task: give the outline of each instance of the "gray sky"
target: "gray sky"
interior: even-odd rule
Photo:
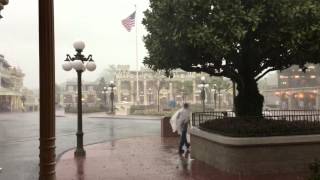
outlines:
[[[140,66],[142,66],[142,61],[147,53],[142,38],[146,31],[141,23],[143,16],[143,11],[148,8],[149,2],[148,0],[70,0],[55,0],[55,22],[56,54],[56,82],[60,83],[76,77],[75,71],[64,72],[61,67],[67,53],[74,55],[74,50],[72,45],[75,40],[83,40],[87,44],[83,54],[92,54],[98,69],[94,72],[85,72],[83,76],[84,80],[94,80],[100,75],[101,71],[110,64],[129,64],[133,70],[136,68],[135,43],[135,31],[127,32],[125,28],[121,25],[121,20],[127,17],[135,10],[134,5],[136,3],[138,9],[136,19],[138,23],[138,37],[139,59]],[[39,76],[38,69],[38,9],[37,0],[28,1],[24,0],[11,0],[10,2],[1,13],[4,17],[0,22],[0,54],[4,54],[9,63],[15,66],[19,66],[26,74],[24,85],[29,88],[37,88]]]

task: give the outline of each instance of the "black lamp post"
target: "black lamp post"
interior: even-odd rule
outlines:
[[[109,86],[110,92],[111,107],[111,113],[114,114],[114,90],[116,86],[115,85],[113,81],[111,81]]]
[[[82,82],[81,78],[82,74],[86,69],[89,71],[93,71],[96,69],[96,65],[93,60],[91,54],[87,57],[85,57],[82,53],[83,49],[85,48],[85,44],[81,41],[76,41],[73,45],[77,53],[72,58],[68,53],[64,65],[63,63],[63,68],[65,71],[69,71],[73,69],[77,72],[78,82],[78,96],[77,101],[78,109],[77,113],[78,117],[77,130],[76,137],[77,135],[77,146],[75,152],[75,156],[85,156],[85,151],[83,147],[83,140],[82,119]]]
[[[104,87],[102,93],[104,96],[104,103],[106,112],[107,114],[107,108],[108,110],[107,105],[107,100],[108,88],[106,87]]]
[[[202,101],[203,108],[203,112],[205,112],[205,97],[206,99],[205,94],[205,87],[206,89],[209,85],[205,82],[205,78],[203,75],[201,78],[201,81],[199,85],[198,86],[201,90],[200,96]]]

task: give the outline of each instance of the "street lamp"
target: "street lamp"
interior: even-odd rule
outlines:
[[[78,118],[77,127],[77,134],[76,132],[77,140],[77,147],[75,151],[75,156],[85,156],[85,151],[83,147],[83,140],[82,119],[82,82],[81,77],[82,73],[86,70],[90,71],[94,71],[96,69],[96,65],[92,58],[92,54],[87,57],[85,57],[82,53],[82,52],[85,47],[85,43],[81,41],[76,41],[73,45],[77,53],[72,58],[68,53],[66,59],[63,65],[62,66],[65,71],[69,71],[73,69],[77,72],[78,82],[78,96],[77,100],[78,110],[77,114]]]
[[[205,88],[209,87],[209,83],[208,85],[205,81],[205,77],[203,75],[201,78],[201,82],[198,86],[201,90],[200,96],[202,101],[203,108],[203,112],[205,112],[205,97],[206,99],[205,94]]]
[[[105,109],[107,113],[107,100],[108,88],[106,87],[104,87],[102,93],[104,95],[104,99]]]
[[[109,87],[110,93],[111,107],[111,113],[114,114],[114,106],[113,108],[114,104],[114,90],[116,86],[115,87],[114,81],[110,81],[110,83]]]

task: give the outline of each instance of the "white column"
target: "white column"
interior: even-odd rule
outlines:
[[[196,82],[197,81],[193,80],[193,104],[196,104]]]
[[[147,105],[148,104],[147,93],[147,82],[148,81],[144,80],[144,91],[143,89],[144,97],[144,105]]]
[[[131,102],[134,103],[135,102],[134,95],[134,81],[130,81],[130,88],[131,98]]]
[[[116,85],[117,91],[118,103],[121,103],[121,80],[118,80],[117,83],[117,87]]]

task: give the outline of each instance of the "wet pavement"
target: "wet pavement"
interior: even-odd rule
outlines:
[[[37,113],[0,113],[0,168],[3,168],[0,172],[0,180],[33,180],[38,179],[39,148],[39,114]],[[150,120],[141,118],[141,120],[137,117],[133,119],[123,117],[113,118],[103,118],[103,114],[94,114],[99,116],[99,118],[89,118],[93,114],[85,115],[83,121],[84,133],[84,144],[90,144],[126,138],[146,136],[160,136],[160,120]],[[76,143],[76,135],[75,137],[77,119],[74,114],[63,114],[58,112],[56,120],[56,152],[57,156],[66,151],[75,147]]]
[[[307,179],[296,175],[272,175],[250,176],[232,175],[224,173],[199,161],[191,159],[190,154],[178,155],[177,147],[178,139],[174,138],[146,137],[134,138],[111,141],[105,143],[87,146],[85,147],[87,154],[86,158],[74,158],[73,150],[65,153],[58,162],[57,167],[57,179],[60,180],[272,180],[298,180]]]

